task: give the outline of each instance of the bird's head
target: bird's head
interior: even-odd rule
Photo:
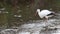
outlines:
[[[38,12],[39,14],[40,10],[40,9],[37,9],[35,15],[36,16]]]
[[[37,9],[37,12],[40,12],[40,9]]]

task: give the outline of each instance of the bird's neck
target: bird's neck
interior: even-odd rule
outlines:
[[[38,11],[38,15],[40,12],[41,11]]]

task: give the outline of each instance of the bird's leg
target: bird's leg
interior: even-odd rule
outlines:
[[[48,22],[48,18],[49,20],[48,16],[45,16],[45,17],[46,20],[44,21]]]
[[[46,18],[46,22],[48,22],[48,18]]]
[[[46,18],[45,22],[46,21],[45,23],[46,27],[46,33],[48,30],[47,26],[48,27],[47,25],[49,18]]]

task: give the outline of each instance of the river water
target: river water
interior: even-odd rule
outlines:
[[[31,20],[24,24],[23,24],[20,26],[14,29],[15,28],[10,29],[6,29],[0,30],[0,34],[60,34],[60,14],[59,13],[56,15],[59,15],[54,17],[54,18],[48,20],[47,22],[42,20]]]

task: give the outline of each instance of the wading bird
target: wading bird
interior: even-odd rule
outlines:
[[[40,9],[37,9],[36,14],[37,12],[40,18],[45,18],[46,20],[46,22],[49,18],[54,16],[55,14],[55,12],[52,12],[48,10],[41,10],[40,12]]]

